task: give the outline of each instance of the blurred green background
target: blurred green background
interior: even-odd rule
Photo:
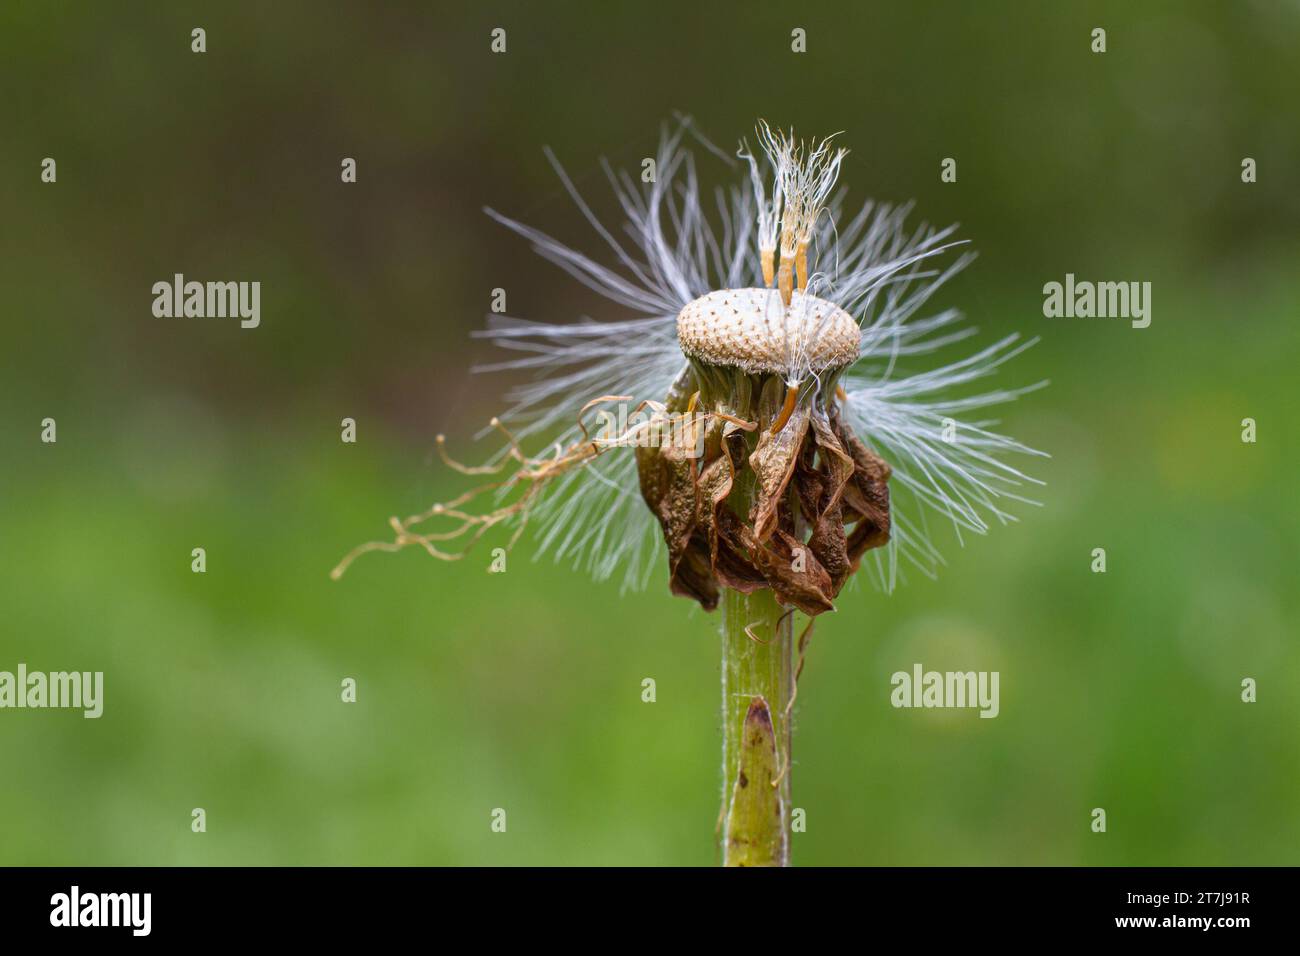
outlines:
[[[1295,864],[1300,843],[1296,447],[1300,221],[1296,3],[872,3],[756,5],[182,3],[123,5],[11,1],[0,7],[0,283],[5,299],[0,351],[1,668],[104,670],[105,715],[96,722],[69,711],[0,711],[0,864],[711,864],[719,796],[717,620],[668,595],[659,571],[646,592],[625,594],[517,548],[505,575],[487,575],[488,551],[448,566],[414,552],[366,557],[338,584],[326,573],[351,545],[385,534],[384,522],[464,488],[431,454],[438,431],[465,457],[510,380],[466,372],[491,349],[472,339],[496,286],[508,288],[510,313],[545,320],[617,314],[480,213],[487,203],[593,252],[599,249],[540,153],[549,143],[605,218],[617,218],[597,157],[635,168],[675,109],[727,146],[763,116],[810,133],[844,129],[852,196],[917,201],[918,218],[960,223],[981,257],[934,301],[966,310],[985,343],[1010,330],[1044,338],[996,384],[1053,383],[1002,414],[1005,431],[1054,455],[1034,469],[1048,484],[1021,523],[957,547],[937,583],[918,577],[889,597],[861,582],[818,627],[799,691],[793,800],[808,816],[792,847],[798,864]],[[1001,671],[1001,715],[891,709],[889,675],[912,665]],[[173,275],[262,281],[262,327],[152,317],[150,285]],[[1041,287],[1070,271],[1082,279],[1152,281],[1153,325],[1139,332],[1122,320],[1044,319]],[[358,159],[359,183],[339,183],[341,157]],[[489,31],[507,28],[508,54],[489,54]],[[359,443],[339,442],[342,417],[357,418]],[[1092,548],[1107,548],[1109,573],[1089,573]],[[1107,808],[1109,832],[1089,832],[1091,808]],[[38,181],[43,157],[57,158],[58,184]],[[958,159],[958,183],[940,183],[939,161]],[[790,53],[791,28],[807,29],[808,54]],[[190,550],[207,548],[208,573],[190,573]],[[1242,677],[1259,681],[1258,703],[1239,701]],[[57,445],[38,441],[45,416],[58,420]],[[340,703],[340,680],[358,680],[358,703]],[[206,28],[208,53],[190,53],[192,27]],[[1108,52],[1089,52],[1094,26],[1108,29]],[[207,809],[208,833],[190,832],[191,808]],[[1257,419],[1258,443],[1240,442],[1242,418]],[[508,833],[488,829],[494,807],[508,810]],[[1240,182],[1245,156],[1258,160],[1259,182]],[[642,678],[657,679],[657,703],[640,702]]]

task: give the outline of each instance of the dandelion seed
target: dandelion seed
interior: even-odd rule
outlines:
[[[699,366],[720,365],[722,342],[739,335],[735,367],[749,375],[779,374],[785,383],[780,410],[770,423],[785,426],[798,403],[833,405],[839,421],[867,448],[890,463],[893,493],[889,537],[871,571],[877,583],[890,591],[911,567],[931,577],[943,560],[927,534],[928,512],[949,520],[959,536],[1015,520],[1010,506],[1030,500],[1025,488],[1039,482],[1002,460],[1008,454],[1041,455],[966,414],[1018,399],[1040,385],[950,397],[951,391],[986,378],[1029,345],[1014,335],[950,364],[899,376],[902,363],[960,343],[974,333],[954,310],[916,318],[936,290],[972,260],[967,253],[941,267],[932,265],[960,245],[953,228],[907,227],[911,207],[865,204],[849,218],[835,185],[846,150],[831,145],[833,137],[804,143],[761,122],[756,131],[760,157],[742,142],[737,156],[748,165],[748,181],[717,189],[709,200],[699,180],[692,142],[712,156],[726,157],[685,119],[665,130],[655,161],[660,174],[652,185],[602,164],[626,223],[621,229],[603,224],[550,153],[563,185],[609,251],[610,266],[493,210],[489,215],[530,241],[539,253],[638,318],[551,324],[493,315],[481,335],[514,355],[479,370],[516,370],[536,376],[511,392],[502,419],[516,424],[506,462],[522,465],[520,443],[557,433],[561,452],[546,470],[528,466],[481,490],[500,496],[521,495],[522,500],[492,524],[533,524],[540,553],[549,552],[602,579],[622,570],[626,586],[644,586],[665,548],[637,491],[637,465],[624,442],[601,442],[592,454],[572,454],[584,430],[578,414],[592,397],[614,392],[656,402],[676,392],[689,399]],[[837,352],[852,333],[846,317],[861,331],[856,356],[846,364]],[[425,543],[407,526],[384,550]],[[777,288],[778,251],[791,285],[788,305]],[[473,523],[446,540],[477,540],[483,523]],[[944,418],[957,419],[957,442],[940,439]],[[816,252],[819,272],[798,264]]]

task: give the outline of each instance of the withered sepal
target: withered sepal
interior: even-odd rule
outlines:
[[[769,428],[778,415],[774,389],[764,388],[758,402],[758,427],[751,436],[712,416],[702,419],[703,439],[688,430],[671,442],[636,449],[642,496],[660,523],[668,549],[671,592],[698,601],[707,611],[716,607],[722,586],[747,593],[767,586],[773,589],[779,601],[812,616],[834,609],[833,601],[867,550],[886,544],[890,533],[888,481],[892,470],[845,425],[835,402],[800,406],[774,435]]]

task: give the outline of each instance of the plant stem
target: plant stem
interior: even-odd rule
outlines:
[[[723,800],[722,811],[723,864],[727,866],[789,865],[790,777],[791,735],[787,710],[793,691],[792,651],[792,619],[768,588],[747,595],[725,588],[722,601]]]

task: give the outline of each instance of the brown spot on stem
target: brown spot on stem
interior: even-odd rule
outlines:
[[[750,787],[749,780],[768,781],[776,779],[778,762],[776,737],[768,704],[762,696],[754,696],[745,715],[736,782],[733,788],[725,820],[725,866],[780,866],[786,862],[787,838],[783,824],[784,812],[779,788],[761,785]]]

